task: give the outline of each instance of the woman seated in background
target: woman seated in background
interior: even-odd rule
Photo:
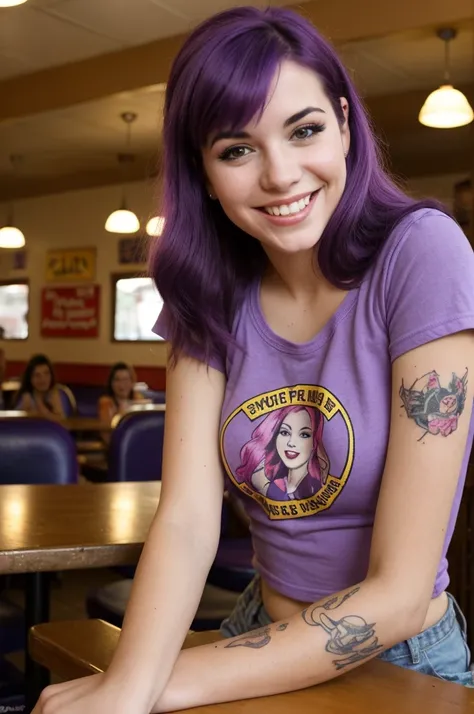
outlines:
[[[134,389],[136,381],[135,373],[132,367],[124,362],[117,362],[112,367],[107,381],[106,390],[106,394],[99,399],[98,406],[98,411],[99,419],[104,422],[110,423],[117,414],[121,415],[127,412],[134,403],[144,401],[142,394]]]
[[[60,392],[56,384],[53,367],[49,359],[44,354],[39,354],[32,357],[28,363],[22,378],[21,386],[18,394],[17,409],[25,411],[29,414],[46,418],[53,421],[60,421],[66,417],[62,403]]]

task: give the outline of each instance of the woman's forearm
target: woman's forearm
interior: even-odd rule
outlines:
[[[305,688],[336,677],[378,655],[384,650],[413,635],[421,628],[423,620],[422,607],[415,607],[378,580],[368,581],[318,602],[292,618],[228,640],[182,651],[163,695],[154,707],[153,712],[168,712],[186,708],[242,699],[265,696]]]
[[[178,523],[157,516],[152,526],[139,563],[118,646],[107,676],[120,684],[124,691],[132,692],[151,709],[167,682],[200,601],[208,572],[215,556],[218,540],[218,530],[200,523],[196,513],[194,519],[183,519]]]

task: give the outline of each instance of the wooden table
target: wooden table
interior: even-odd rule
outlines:
[[[63,419],[58,423],[69,431],[74,432],[109,431],[113,428],[109,422],[105,422],[93,417],[74,416]],[[32,415],[25,411],[13,410],[0,410],[0,419],[3,418],[42,419],[41,415]]]
[[[380,714],[470,714],[474,707],[474,690],[433,678],[375,659],[335,679],[304,690],[274,696],[183,710],[190,714],[287,714],[365,714],[369,711]],[[99,620],[77,621],[55,622],[36,626],[30,635],[30,646],[35,660],[44,664],[62,679],[69,680],[105,671],[109,668],[119,640],[120,629]],[[183,648],[191,647],[215,642],[221,638],[217,631],[188,633],[183,644]]]
[[[69,431],[74,432],[97,432],[110,431],[112,428],[110,422],[104,422],[97,418],[91,417],[73,416],[61,421],[60,424]]]
[[[0,574],[27,573],[25,623],[27,632],[32,625],[49,620],[49,579],[47,574],[54,571],[137,564],[138,560],[159,500],[161,482],[117,482],[104,484],[70,485],[0,485]],[[27,700],[29,704],[35,701],[48,681],[47,673],[26,655]]]

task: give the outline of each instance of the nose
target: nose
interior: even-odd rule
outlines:
[[[295,445],[293,442],[293,439],[291,435],[288,439],[287,445],[289,449],[294,449]]]
[[[262,187],[265,191],[272,192],[287,193],[290,188],[299,182],[302,176],[302,170],[298,158],[298,154],[293,147],[274,147],[271,152],[268,152],[264,159],[260,181]]]

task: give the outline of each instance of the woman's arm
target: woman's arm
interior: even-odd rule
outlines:
[[[35,410],[31,397],[31,396],[28,392],[24,392],[21,396],[16,405],[15,409],[26,412],[30,414],[34,414]]]
[[[219,539],[224,481],[218,450],[218,432],[225,382],[223,374],[192,359],[182,358],[174,369],[169,369],[167,379],[167,405],[160,503],[139,562],[118,646],[108,672],[102,677],[91,677],[46,689],[34,711],[38,714],[52,712],[59,714],[102,714],[106,712],[148,714],[165,687],[200,601],[208,572],[215,556]]]
[[[218,453],[218,432],[225,382],[222,374],[192,359],[182,358],[175,368],[167,370],[167,401],[162,488],[159,508],[141,557],[118,648],[109,672],[119,682],[126,681],[151,704],[164,687],[169,677],[185,636],[199,604],[208,572],[215,556],[218,544],[223,493],[223,475]]]
[[[334,678],[374,657],[395,644],[418,634],[423,627],[432,594],[466,445],[474,391],[468,383],[467,392],[463,397],[463,385],[459,385],[458,407],[464,402],[464,408],[457,421],[454,416],[452,399],[445,403],[448,413],[431,419],[431,433],[424,433],[414,420],[413,403],[416,399],[415,388],[403,402],[400,396],[402,386],[411,387],[424,375],[436,372],[442,387],[449,387],[454,374],[461,378],[467,370],[471,376],[474,372],[474,336],[470,331],[433,341],[402,356],[394,362],[390,440],[375,520],[368,573],[364,581],[315,604],[296,616],[244,636],[181,652],[163,696],[156,703],[153,712],[164,712],[213,703],[267,695],[299,689]]]
[[[59,391],[54,387],[49,396],[48,406],[42,397],[38,395],[33,406],[33,413],[45,419],[59,423],[65,418],[60,396]]]
[[[116,408],[113,401],[111,397],[107,396],[101,396],[98,401],[97,412],[98,410],[98,417],[100,421],[106,424],[110,424],[116,412]],[[107,445],[110,443],[111,436],[109,432],[102,431],[104,432],[100,432],[100,436],[103,442]]]

